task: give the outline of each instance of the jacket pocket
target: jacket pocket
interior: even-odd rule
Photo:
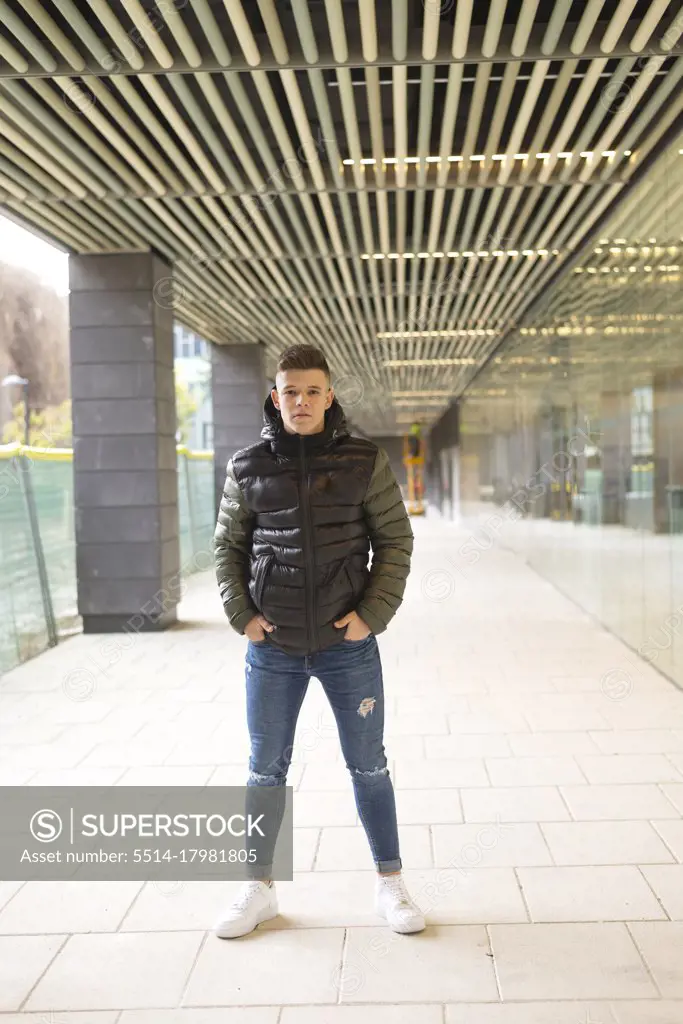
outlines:
[[[350,564],[348,561],[344,566],[344,572],[347,580],[350,593],[353,599],[356,600],[360,595],[360,585],[357,574],[354,581],[354,575]]]
[[[353,593],[354,588],[353,586],[353,582],[350,571],[349,566],[347,562],[345,562],[343,568],[343,574],[346,580],[349,590]]]
[[[254,601],[259,611],[261,610],[262,600],[268,575],[271,570],[275,560],[273,555],[265,555],[260,558],[257,563],[254,579]]]

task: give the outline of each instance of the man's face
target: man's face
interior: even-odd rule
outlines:
[[[331,406],[334,396],[333,390],[329,385],[326,374],[321,370],[289,370],[277,372],[276,385],[271,394],[275,407],[280,411],[285,429],[288,433],[304,435],[314,434],[323,430],[325,411]]]

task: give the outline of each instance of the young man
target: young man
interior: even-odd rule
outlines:
[[[371,442],[349,434],[342,408],[334,396],[325,355],[312,345],[297,345],[280,355],[274,388],[265,402],[261,441],[236,453],[229,462],[215,536],[216,571],[220,593],[230,625],[249,640],[246,658],[247,717],[251,740],[248,787],[285,787],[298,715],[311,677],[319,679],[335,715],[343,753],[353,784],[356,803],[377,871],[376,910],[400,933],[422,931],[426,921],[409,896],[402,878],[394,794],[383,743],[384,708],[382,670],[376,635],[385,629],[402,602],[413,546],[413,534],[400,491],[385,452]],[[215,928],[221,938],[242,936],[279,913],[272,872],[272,848],[262,848],[240,895]]]

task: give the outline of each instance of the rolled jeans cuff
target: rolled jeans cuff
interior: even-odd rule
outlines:
[[[376,861],[376,869],[381,874],[397,872],[402,870],[402,862],[400,858],[392,860]]]

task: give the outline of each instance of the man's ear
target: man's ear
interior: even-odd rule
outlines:
[[[330,408],[335,396],[334,395],[334,389],[330,386],[326,397],[325,408],[326,409]]]
[[[279,397],[276,387],[271,390],[271,397],[274,405],[276,409],[280,410]]]

